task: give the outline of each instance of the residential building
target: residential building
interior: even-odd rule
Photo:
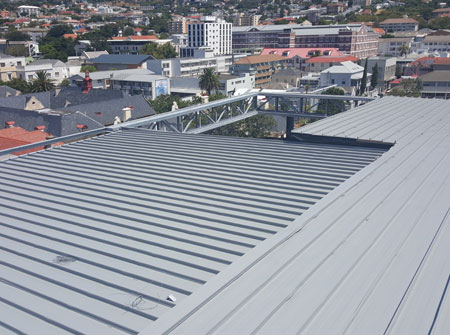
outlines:
[[[441,8],[434,10],[433,9],[432,15],[433,17],[444,16],[450,16],[450,8],[446,7],[448,8]]]
[[[395,37],[391,38],[380,38],[379,43],[378,51],[380,55],[389,56],[401,56],[404,54],[408,54],[412,46],[413,38],[411,37]]]
[[[450,99],[450,70],[438,70],[436,71],[432,71],[419,77],[421,81],[423,86],[421,94],[422,94],[422,97],[427,98]]]
[[[343,3],[331,3],[327,5],[327,14],[329,14],[336,15],[341,13],[344,11],[344,7],[345,7]]]
[[[353,0],[353,5],[356,6],[366,7],[370,7],[372,3],[372,0]]]
[[[25,57],[15,57],[7,55],[1,54],[0,55],[0,80],[3,81],[8,81],[14,78],[18,78],[17,71],[17,67],[25,65],[26,63]]]
[[[296,24],[290,24],[286,25],[271,25],[259,26],[237,27],[233,27],[233,51],[239,52],[241,50],[245,51],[266,48],[336,48],[343,52],[359,58],[369,57],[377,54],[379,35],[370,28],[362,24],[353,24],[325,26],[320,25],[316,26],[304,26]]]
[[[172,20],[168,21],[168,30],[170,35],[175,34],[187,34],[188,30],[187,25],[188,21],[185,17],[177,15],[178,16],[172,16]]]
[[[319,72],[324,70],[332,66],[338,65],[343,62],[347,61],[356,62],[360,60],[358,58],[350,55],[338,55],[336,56],[324,56],[312,57],[306,60],[305,64],[304,71],[311,72]]]
[[[19,16],[36,16],[36,17],[40,16],[41,12],[40,13],[40,8],[36,6],[35,6],[22,5],[17,7],[17,12]]]
[[[348,87],[346,86],[360,87],[362,78],[363,78],[364,67],[361,66],[352,62],[347,61],[337,65],[333,66],[327,69],[320,72],[320,86],[324,87],[332,85],[343,86]],[[369,87],[371,75],[368,71],[367,76],[367,82]]]
[[[96,58],[89,60],[89,63],[95,66],[98,71],[112,70],[135,69],[139,68],[146,69],[147,67],[147,61],[154,58],[150,55],[107,55],[103,54]]]
[[[171,41],[169,40],[159,40],[156,36],[152,35],[146,35],[138,36],[132,35],[130,36],[125,36],[113,37],[109,40],[106,41],[110,47],[113,54],[139,54],[140,50],[147,44],[152,43],[157,43],[161,44],[166,43]]]
[[[255,88],[255,76],[248,73],[245,73],[240,75],[224,74],[219,74],[220,88],[220,93],[227,96],[231,96],[235,94],[237,90],[249,90]]]
[[[318,87],[320,82],[320,73],[309,73],[300,78],[300,79],[299,83],[300,87],[304,87],[307,85],[310,87]]]
[[[19,31],[25,33],[30,36],[31,40],[34,42],[39,42],[41,38],[45,37],[49,30],[47,29],[35,27],[27,27],[19,29]]]
[[[227,55],[232,54],[232,24],[215,17],[208,17],[202,17],[201,22],[188,24],[188,48],[194,48],[207,47],[211,48],[216,56],[221,55]]]
[[[395,74],[396,72],[396,57],[389,57],[375,56],[367,59],[368,65],[368,71],[373,74],[374,67],[377,67],[378,74],[377,79],[378,87],[387,87],[388,82],[396,78]]]
[[[167,77],[183,77],[198,76],[202,74],[204,69],[209,68],[213,68],[215,72],[220,73],[228,72],[234,60],[246,57],[243,55],[234,56],[232,55],[225,55],[223,56],[192,58],[183,58],[161,59],[152,59],[147,61],[147,68],[156,74],[163,75]]]
[[[49,79],[53,80],[55,84],[58,84],[68,77],[67,65],[60,60],[52,59],[40,59],[26,65],[18,66],[16,67],[17,71],[17,77],[24,80],[28,81],[32,81],[36,76],[36,72],[42,71],[46,72]]]
[[[180,53],[183,48],[185,50],[188,45],[188,35],[186,34],[172,34],[174,35],[170,35],[171,43],[175,48],[178,54],[180,54]]]
[[[247,14],[242,13],[238,13],[233,16],[233,25],[236,26],[254,26],[259,25],[259,21],[261,17],[261,15]]]
[[[282,56],[276,55],[260,55],[258,56],[249,56],[241,59],[233,63],[230,72],[234,74],[241,74],[248,73],[255,76],[255,87],[265,87],[271,80],[273,72],[274,73],[286,66],[287,62],[287,58]]]
[[[441,35],[439,36],[426,36],[423,41],[423,48],[427,50],[430,52],[434,51],[441,52],[449,52],[450,50],[450,35]]]
[[[267,55],[271,54],[276,55],[287,57],[288,61],[288,66],[291,67],[302,70],[305,70],[306,67],[305,62],[309,59],[313,57],[320,56],[339,56],[343,54],[336,48],[265,48],[261,51],[261,55]]]
[[[450,69],[450,58],[437,57],[432,64],[433,70],[434,71],[444,70],[449,71]]]
[[[5,125],[13,120],[15,126],[21,127],[29,131],[38,129],[58,137],[73,134],[81,131],[99,128],[113,124],[116,119],[124,120],[124,116],[135,119],[156,114],[142,95],[131,96],[118,91],[88,88],[89,76],[86,76],[86,83],[82,89],[75,87],[67,87],[45,92],[26,94],[0,99],[0,125]],[[125,113],[123,109],[127,107],[131,109]]]
[[[433,71],[433,65],[435,61],[437,58],[433,56],[426,56],[417,59],[405,65],[402,72],[404,76],[420,76],[430,72]],[[402,60],[401,57],[400,60]]]
[[[380,23],[380,27],[389,33],[390,32],[397,32],[414,31],[418,31],[419,22],[411,18],[391,18],[393,19],[388,19],[383,21]]]

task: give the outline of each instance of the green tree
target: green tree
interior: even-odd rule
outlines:
[[[65,34],[73,33],[72,27],[66,24],[59,24],[54,26],[50,29],[45,37],[46,38],[59,38],[63,36]]]
[[[246,137],[259,138],[268,137],[270,134],[270,130],[274,128],[276,124],[275,119],[271,116],[261,115],[257,115],[252,117],[217,128],[212,130],[208,133],[212,135],[232,136],[241,137]]]
[[[370,84],[371,88],[376,88],[378,84],[378,68],[377,64],[375,64],[372,69],[371,86]]]
[[[213,68],[207,68],[203,70],[203,74],[200,77],[199,85],[200,89],[206,91],[208,95],[211,95],[212,90],[213,91],[217,91],[220,87],[220,83],[218,75],[215,73]]]
[[[183,101],[179,96],[171,95],[161,95],[154,99],[155,100],[150,101],[150,104],[157,114],[169,112],[172,110],[172,106],[174,101],[178,104],[178,108],[182,108],[186,107],[190,105],[190,103],[188,102]]]
[[[30,91],[30,86],[25,80],[17,78],[14,78],[9,81],[4,83],[7,86],[17,90],[23,93],[29,93]]]
[[[80,70],[80,72],[83,72],[83,74],[86,70],[90,72],[90,73],[95,72],[97,71],[96,67],[92,65],[83,65]]]
[[[14,31],[9,32],[5,35],[6,39],[10,41],[27,41],[31,40],[31,37],[27,34],[16,30],[12,30]]]
[[[328,115],[333,115],[341,112],[345,110],[345,101],[337,100],[329,100],[321,99],[318,104],[317,111],[319,113],[326,113],[328,109]],[[345,93],[343,89],[336,87],[331,87],[321,92],[323,93],[320,94],[325,95],[344,95]]]
[[[41,92],[48,91],[52,90],[55,86],[54,82],[51,78],[50,80],[48,73],[45,71],[37,71],[35,75],[35,77],[32,81],[31,86],[31,92]]]
[[[400,54],[401,56],[405,55],[405,58],[408,53],[410,49],[407,45],[402,45],[400,48]]]
[[[17,45],[7,48],[6,53],[8,55],[16,57],[27,57],[28,55],[28,50],[25,46],[21,45]]]
[[[166,43],[162,45],[158,45],[157,43],[149,43],[145,45],[144,45],[142,49],[140,51],[141,54],[146,54],[151,55],[156,59],[164,59],[173,58],[177,57],[177,53],[175,48],[169,43]]]
[[[122,36],[130,36],[134,35],[134,31],[132,27],[125,27],[122,34],[124,35]]]
[[[365,93],[367,85],[367,73],[368,61],[366,58],[363,74],[363,76],[361,80],[360,91],[360,95],[363,95]]]
[[[396,87],[389,92],[388,94],[393,96],[412,97],[420,97],[422,88],[423,88],[422,83],[419,79],[403,79],[400,86]]]
[[[70,81],[66,78],[58,85],[61,87],[66,87],[70,85]]]

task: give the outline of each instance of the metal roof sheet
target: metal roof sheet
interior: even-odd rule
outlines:
[[[385,97],[353,110],[316,122],[299,130],[299,136],[319,135],[357,138],[361,141],[386,139],[396,143],[391,149],[374,162],[326,195],[323,199],[271,239],[263,242],[229,267],[216,280],[195,293],[196,299],[190,298],[143,331],[142,335],[163,333],[184,334],[378,334],[450,334],[449,318],[450,302],[447,288],[450,281],[450,209],[448,200],[450,193],[450,103],[444,100]]]
[[[257,245],[275,236],[291,224],[295,218],[348,178],[378,158],[385,150],[378,149],[293,142],[154,132],[140,129],[129,129],[0,162],[0,330],[35,334],[37,328],[41,334],[136,334],[191,295]],[[169,295],[175,296],[176,301],[166,300]]]

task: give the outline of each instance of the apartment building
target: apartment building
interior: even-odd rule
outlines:
[[[378,50],[379,54],[389,56],[402,56],[405,52],[408,53],[412,46],[413,41],[413,37],[395,37],[393,38],[384,38],[380,39],[379,44]]]
[[[378,74],[377,79],[377,87],[382,87],[386,86],[388,82],[396,78],[395,74],[396,72],[396,66],[397,62],[395,57],[387,57],[375,56],[367,59],[368,65],[368,71],[373,73],[373,68],[377,67]]]
[[[439,70],[430,72],[419,77],[421,81],[423,86],[421,92],[422,97],[427,98],[450,99],[450,71],[446,70]]]
[[[19,16],[36,16],[36,17],[40,16],[41,12],[40,13],[40,8],[36,6],[22,5],[17,8],[17,12]]]
[[[450,50],[450,35],[438,35],[434,36],[426,36],[423,41],[422,44],[422,48],[428,50],[428,52],[436,51],[439,52],[449,52]]]
[[[175,34],[187,34],[188,30],[187,28],[187,24],[188,22],[186,18],[182,16],[172,16],[172,20],[168,21],[168,31],[170,35]]]
[[[433,17],[444,16],[449,16],[450,14],[450,8],[446,7],[448,8],[441,8],[434,10],[433,9],[432,15]]]
[[[230,70],[234,74],[240,75],[247,73],[255,77],[255,87],[264,87],[271,81],[272,75],[282,68],[286,66],[287,62],[287,58],[282,56],[276,55],[259,55],[257,56],[250,56],[246,57],[234,62]]]
[[[3,81],[8,81],[12,79],[17,78],[17,68],[18,66],[22,66],[26,64],[25,57],[15,57],[7,55],[1,54],[0,55],[0,80]]]
[[[183,58],[161,59],[153,59],[147,61],[147,69],[148,69],[159,75],[163,75],[169,77],[183,77],[198,76],[202,74],[204,69],[209,68],[213,68],[215,72],[220,73],[228,72],[234,60],[245,57],[245,55],[234,56],[230,55],[223,56],[219,56],[195,58]]]
[[[131,36],[125,36],[113,37],[109,40],[107,40],[108,45],[110,46],[113,54],[127,54],[134,55],[139,54],[140,50],[147,44],[152,43],[157,43],[162,44],[170,42],[172,40],[159,40],[156,36],[152,35],[143,35],[139,36],[133,35]]]
[[[360,87],[361,83],[363,77],[364,67],[358,65],[352,62],[347,61],[331,67],[325,70],[320,72],[320,86],[324,87],[332,85],[342,86],[346,87],[351,86],[356,87]],[[370,82],[371,73],[367,73],[367,82]]]
[[[370,28],[362,24],[330,25],[304,26],[296,24],[290,25],[271,25],[259,26],[237,27],[233,27],[233,51],[257,49],[266,48],[336,48],[343,52],[359,58],[366,58],[377,54],[379,35]]]
[[[411,18],[391,18],[393,19],[389,19],[382,21],[379,26],[387,32],[399,32],[418,31],[419,22]]]
[[[201,22],[188,24],[188,47],[191,48],[208,47],[212,49],[215,56],[232,54],[232,24],[215,17],[209,16],[206,17],[202,17]]]
[[[312,58],[316,58],[319,56],[340,56],[343,54],[336,48],[264,48],[261,53],[261,55],[278,55],[283,56],[288,58],[288,66],[300,70],[305,71],[306,67],[306,61]],[[354,58],[356,57],[350,56]]]
[[[259,21],[261,17],[261,15],[256,15],[240,13],[238,13],[234,15],[233,20],[233,25],[236,26],[252,26],[259,25]]]
[[[68,78],[68,74],[67,65],[60,60],[52,59],[40,59],[42,60],[37,60],[27,65],[17,66],[17,77],[24,80],[28,81],[32,81],[36,76],[36,72],[41,71],[46,71],[48,78],[53,80],[55,84],[60,84],[64,79]]]

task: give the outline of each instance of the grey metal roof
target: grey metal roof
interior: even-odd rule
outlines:
[[[195,292],[208,287],[210,281],[221,281],[221,272],[243,259],[243,255],[287,229],[298,216],[336,187],[380,156],[385,150],[378,149],[273,140],[263,140],[155,132],[139,129],[130,129],[23,156],[0,163],[0,331],[36,334],[137,334],[162,315],[174,312],[174,306],[194,298]],[[169,295],[175,296],[176,301],[166,300]]]
[[[139,64],[143,63],[148,60],[154,59],[154,57],[150,55],[118,55],[102,54],[96,58],[90,59],[90,63],[91,62],[95,64]]]
[[[450,280],[450,203],[450,102],[442,100],[384,97],[361,107],[314,123],[299,130],[297,136],[319,140],[324,136],[349,137],[360,141],[379,140],[395,142],[394,146],[377,160],[329,193],[320,201],[273,238],[263,242],[220,274],[220,278],[206,287],[149,326],[141,335],[166,333],[181,334],[429,334],[450,334],[450,301],[448,287]]]

